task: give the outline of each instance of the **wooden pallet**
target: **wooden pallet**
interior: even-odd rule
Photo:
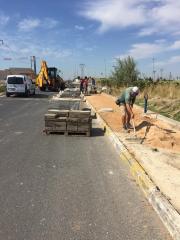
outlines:
[[[86,131],[69,131],[65,130],[67,131],[60,130],[56,128],[45,127],[44,131],[42,132],[44,132],[48,135],[51,133],[56,133],[61,134],[67,136],[85,136],[89,137],[91,136],[91,132],[90,130]]]
[[[79,131],[76,132],[72,131],[66,131],[66,134],[64,135],[69,136],[85,136],[90,137],[91,136],[91,132],[89,131],[81,131],[83,132]]]

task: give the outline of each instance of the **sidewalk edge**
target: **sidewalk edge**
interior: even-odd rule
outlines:
[[[97,115],[97,119],[103,129],[105,129],[105,132],[111,142],[119,155],[120,159],[121,160],[127,164],[131,173],[134,178],[147,199],[154,209],[169,232],[173,238],[175,240],[180,240],[180,215],[172,205],[160,191],[159,191],[157,186],[156,186],[142,166],[139,164],[138,160],[134,158],[123,143],[107,124],[101,117],[94,107],[86,100],[88,105],[89,105],[96,114]]]

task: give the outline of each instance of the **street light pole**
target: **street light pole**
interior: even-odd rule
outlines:
[[[155,70],[155,58],[153,57],[152,61],[153,59],[153,79],[155,82],[155,75],[156,71]]]
[[[160,69],[161,77],[161,81],[163,78],[163,73],[164,69],[162,68]]]

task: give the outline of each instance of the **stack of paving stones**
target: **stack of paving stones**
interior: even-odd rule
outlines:
[[[67,129],[67,119],[69,115],[69,111],[67,110],[50,109],[49,108],[48,113],[45,114],[45,131],[46,133],[55,132],[63,132],[65,133]]]
[[[67,110],[77,110],[81,109],[81,100],[79,99],[75,100],[77,99],[63,99],[59,101],[54,101],[50,102],[49,107],[49,109]]]
[[[67,89],[69,90],[64,90],[66,91],[62,92],[60,97],[63,98],[71,98],[69,97],[75,98],[79,98],[81,94],[80,90],[78,89]]]
[[[65,110],[53,109],[49,109],[47,114],[45,114],[45,131],[48,135],[48,133],[57,132],[62,133],[66,135],[74,134],[77,135],[82,134],[86,136],[90,136],[92,127],[92,122],[91,111],[89,110],[83,110],[85,111],[79,110]]]
[[[69,111],[69,118],[67,120],[67,132],[85,133],[87,135],[85,136],[90,136],[91,131],[92,127],[92,124],[91,111],[85,111],[75,110],[71,110],[73,111]]]

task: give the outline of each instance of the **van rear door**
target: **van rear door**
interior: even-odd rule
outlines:
[[[25,88],[24,79],[23,77],[15,76],[9,76],[7,79],[7,92],[16,93],[25,93]]]

